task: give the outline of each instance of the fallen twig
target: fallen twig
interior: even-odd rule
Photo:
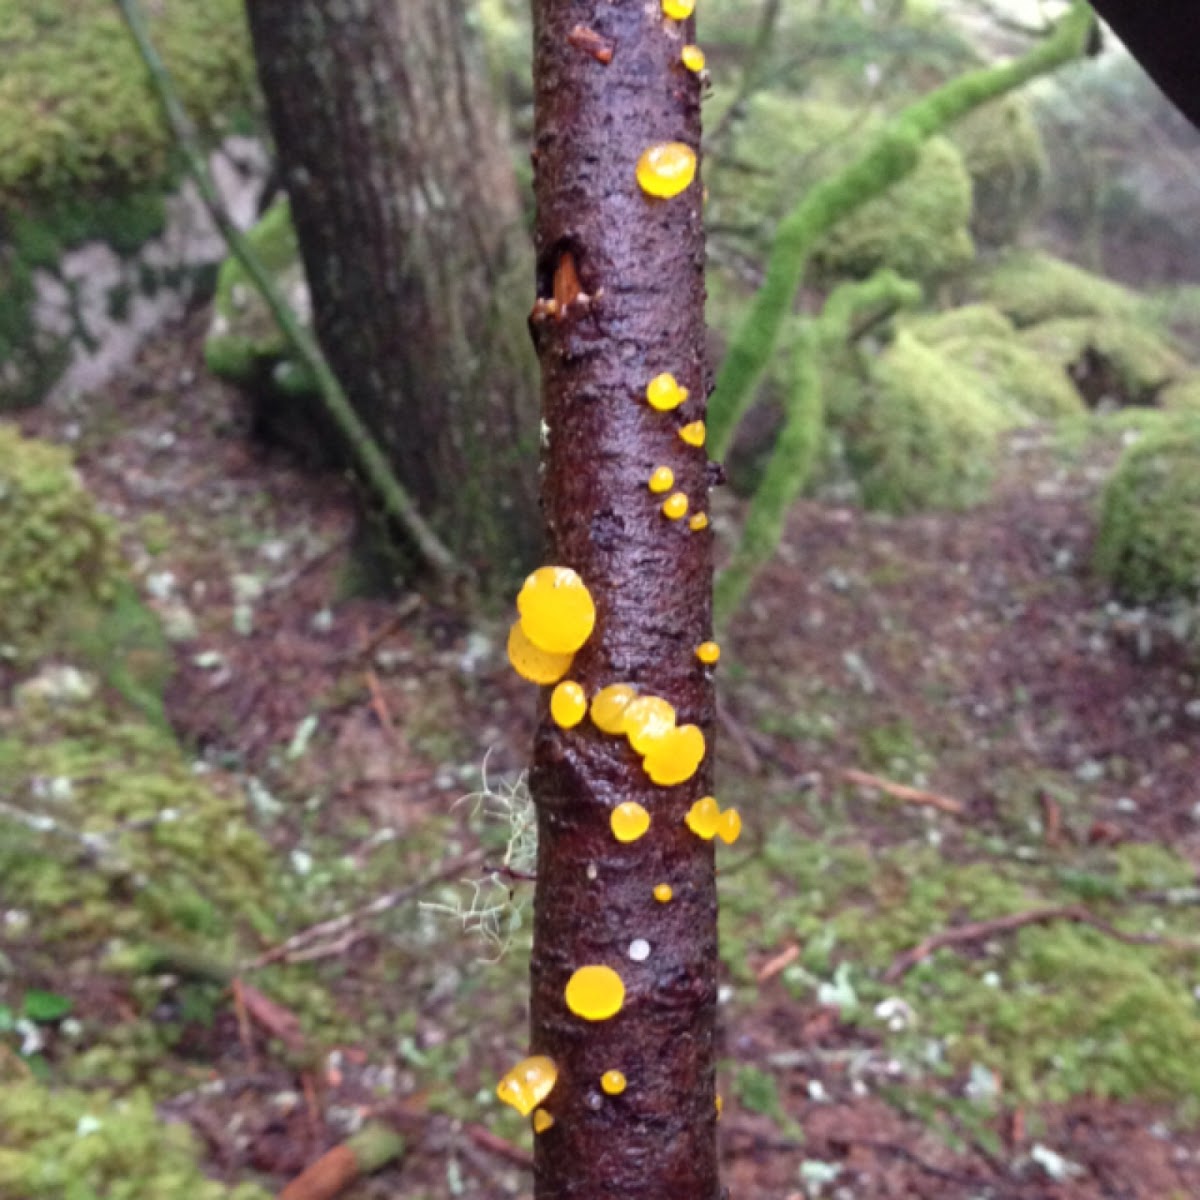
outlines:
[[[466,1126],[465,1131],[474,1143],[483,1149],[523,1169],[532,1169],[533,1157],[531,1153],[501,1138],[482,1126],[473,1124]]]
[[[853,769],[844,769],[840,773],[845,780],[860,786],[874,788],[897,799],[920,806],[931,807],[951,815],[960,816],[966,811],[962,802],[946,796],[894,782],[864,771]]]
[[[940,949],[958,946],[1018,930],[1027,926],[1062,920],[1086,925],[1117,941],[1131,945],[1163,946],[1173,949],[1200,952],[1200,942],[1192,942],[1155,935],[1127,933],[1096,916],[1082,906],[1053,906],[1010,914],[989,920],[960,925],[931,936],[896,957],[883,976],[884,983],[895,983],[915,966]]]
[[[370,1123],[346,1142],[329,1150],[281,1191],[277,1200],[332,1200],[357,1180],[378,1170],[403,1155],[406,1147],[405,1140],[399,1133],[379,1123]]]
[[[346,940],[345,935],[361,922],[391,910],[435,884],[443,882],[483,863],[486,851],[478,849],[443,864],[435,871],[412,884],[385,894],[350,912],[306,928],[254,959],[248,966],[257,968],[279,961],[308,961],[342,951],[357,938]]]
[[[782,951],[771,958],[760,968],[756,975],[756,982],[761,985],[779,974],[798,959],[800,955],[800,948],[796,943],[792,943]]]

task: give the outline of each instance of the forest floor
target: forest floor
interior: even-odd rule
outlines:
[[[748,832],[722,859],[722,1150],[731,1197],[981,1200],[1186,1200],[1200,1189],[1200,865],[1200,688],[1167,622],[1111,606],[1087,571],[1096,496],[1123,434],[1091,424],[1017,434],[991,502],[971,512],[891,519],[811,501],[796,507],[784,545],[729,636],[718,675],[722,709],[719,796],[742,809]],[[359,919],[261,973],[241,962],[237,978],[296,1008],[304,1038],[255,994],[164,1012],[177,1026],[161,1108],[197,1129],[213,1177],[279,1186],[372,1114],[396,1120],[409,1133],[410,1152],[347,1196],[528,1196],[530,1131],[492,1095],[496,1079],[525,1051],[527,942],[518,920],[529,886],[497,872],[528,814],[514,784],[530,746],[536,698],[503,661],[506,614],[474,621],[411,596],[365,597],[349,569],[356,499],[345,481],[305,471],[249,440],[242,401],[202,371],[196,321],[147,351],[129,374],[76,410],[24,414],[26,432],[73,445],[88,488],[119,523],[144,596],[174,628],[174,673],[163,696],[178,743],[237,791],[295,898],[286,934],[404,888],[389,911]],[[40,986],[66,994],[88,1035],[103,1039],[136,1008],[119,978],[52,977],[44,959],[16,943],[9,957]],[[903,953],[951,927],[970,934],[918,962]],[[458,906],[492,918],[491,940],[460,917]],[[717,503],[717,534],[733,528],[737,502]],[[67,1048],[49,1041],[49,1070]],[[279,944],[260,937],[248,959]]]

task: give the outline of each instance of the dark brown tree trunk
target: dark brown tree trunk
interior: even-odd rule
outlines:
[[[714,701],[711,682],[694,649],[710,635],[712,533],[666,517],[646,483],[657,466],[669,466],[693,513],[706,512],[710,475],[705,453],[680,439],[679,427],[702,418],[710,381],[704,348],[703,241],[700,180],[672,199],[653,199],[640,190],[634,168],[647,146],[671,141],[700,146],[699,80],[680,64],[680,50],[692,37],[691,22],[670,21],[650,0],[535,0],[536,177],[539,302],[533,328],[542,369],[544,508],[551,563],[576,569],[596,600],[597,624],[569,672],[590,697],[605,684],[628,682],[675,705],[678,722],[702,726],[709,750],[698,774],[678,787],[655,786],[625,739],[603,734],[589,721],[564,731],[542,713],[530,776],[539,832],[532,981],[532,1051],[554,1059],[559,1078],[545,1106],[555,1123],[536,1139],[535,1195],[542,1200],[714,1200],[718,1196],[714,1058],[717,951],[713,843],[695,836],[684,823],[691,804],[710,790]],[[608,1020],[584,1020],[568,1009],[563,990],[575,970],[584,965],[610,966],[624,981],[624,1006]],[[615,840],[609,818],[616,804],[639,802],[653,818],[648,834],[627,844]],[[658,412],[646,403],[647,382],[662,372],[672,373],[691,395],[676,411]],[[620,1095],[605,1094],[600,1079],[609,1070],[621,1071],[628,1084]],[[671,888],[669,903],[654,897],[662,883]]]
[[[439,0],[247,0],[257,64],[309,281],[317,333],[326,355],[358,412],[381,443],[397,475],[443,540],[471,566],[497,577],[527,564],[537,540],[533,366],[524,331],[528,261],[509,149],[472,52],[463,5]]]

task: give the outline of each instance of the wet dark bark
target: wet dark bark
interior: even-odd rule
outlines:
[[[538,811],[539,845],[532,980],[532,1050],[553,1057],[560,1075],[546,1106],[556,1124],[536,1139],[535,1195],[543,1200],[715,1200],[717,1193],[714,1057],[717,944],[713,845],[694,836],[683,823],[690,804],[711,789],[714,696],[693,649],[709,636],[711,615],[711,534],[665,518],[645,483],[656,466],[669,465],[694,512],[706,510],[709,475],[705,454],[677,437],[678,426],[702,417],[710,378],[704,354],[701,183],[672,200],[651,200],[637,186],[634,166],[645,147],[664,140],[700,145],[699,81],[679,64],[680,49],[692,36],[691,23],[669,22],[649,0],[535,0],[536,179],[539,298],[563,303],[578,285],[589,298],[533,324],[543,375],[543,504],[551,563],[576,568],[596,599],[598,625],[570,671],[589,695],[610,682],[630,682],[673,703],[679,720],[703,727],[709,751],[697,777],[675,788],[655,787],[624,740],[602,734],[588,721],[564,732],[543,716],[535,742],[531,786]],[[610,1020],[590,1023],[570,1014],[563,989],[575,969],[588,963],[611,966],[626,984],[625,1007]],[[608,819],[614,805],[638,800],[653,816],[649,834],[627,845],[614,840]],[[647,382],[660,372],[670,372],[692,393],[681,409],[662,414],[644,402]],[[619,1069],[629,1082],[622,1096],[603,1094],[601,1075]],[[651,947],[645,962],[630,959],[629,944],[642,937]],[[652,890],[662,882],[674,889],[671,903],[658,903]],[[595,50],[612,47],[607,66]]]
[[[463,561],[494,578],[527,567],[537,542],[535,390],[526,333],[528,253],[507,144],[475,62],[462,5],[431,0],[247,0],[257,64],[309,280],[316,332],[333,369],[405,486],[439,535]]]

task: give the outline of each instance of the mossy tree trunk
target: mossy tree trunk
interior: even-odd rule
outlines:
[[[527,565],[536,542],[535,393],[525,330],[527,251],[508,146],[475,60],[463,6],[439,0],[353,0],[335,5],[317,0],[248,0],[247,8],[258,68],[310,286],[316,332],[333,369],[420,510],[454,554],[485,577],[496,581]]]
[[[709,473],[705,453],[680,439],[678,427],[701,418],[709,385],[703,323],[703,241],[700,180],[672,199],[652,199],[639,189],[634,167],[647,146],[670,141],[700,146],[700,81],[680,64],[680,49],[694,36],[691,22],[672,21],[647,0],[535,0],[535,153],[539,308],[554,310],[533,326],[542,369],[544,510],[552,563],[575,568],[596,600],[597,625],[570,672],[589,696],[610,683],[630,683],[675,705],[678,723],[695,723],[705,732],[709,751],[696,776],[673,788],[653,785],[626,739],[603,734],[588,720],[566,731],[542,712],[530,775],[539,832],[532,977],[531,1052],[554,1058],[559,1078],[545,1106],[555,1124],[535,1139],[535,1196],[542,1200],[588,1200],[616,1196],[660,1200],[715,1200],[718,1195],[714,1055],[717,955],[713,843],[691,833],[684,820],[693,802],[710,790],[714,699],[711,681],[693,650],[711,634],[712,534],[666,517],[646,481],[659,465],[669,466],[693,513],[706,510]],[[608,1020],[586,1020],[569,1010],[563,990],[578,967],[609,966],[624,982],[624,1006]],[[646,836],[624,844],[615,839],[609,820],[616,804],[640,803],[652,817]],[[691,392],[683,407],[663,413],[646,404],[647,382],[667,371]],[[600,1079],[610,1069],[623,1073],[628,1085],[620,1095],[605,1094]],[[669,903],[654,897],[662,883],[672,889]]]

